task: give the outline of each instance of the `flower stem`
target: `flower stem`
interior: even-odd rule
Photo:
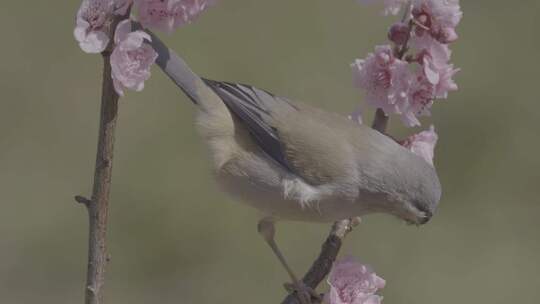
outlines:
[[[409,2],[402,18],[402,23],[408,23],[408,27],[407,36],[405,41],[400,47],[396,45],[394,50],[395,56],[399,59],[403,59],[403,58],[408,50],[408,43],[410,39],[415,22],[411,17],[413,6],[412,1],[409,1]]]
[[[401,21],[402,23],[408,22],[408,27],[407,36],[405,42],[400,46],[395,44],[394,51],[394,56],[401,60],[403,59],[408,50],[408,45],[414,26],[414,21],[410,18],[413,8],[412,1],[409,2],[406,9]],[[374,118],[372,124],[372,128],[384,134],[385,134],[388,126],[389,120],[389,116],[380,108],[378,108],[375,113]]]

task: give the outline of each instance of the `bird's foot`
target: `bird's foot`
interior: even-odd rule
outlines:
[[[358,226],[362,221],[361,217],[354,217],[349,219],[349,223],[348,230],[351,231],[352,231],[354,227]]]
[[[356,217],[354,217],[350,219],[351,223],[350,225],[351,229],[361,224],[359,223],[362,223],[362,218],[358,216]]]
[[[301,282],[295,283],[285,283],[284,286],[287,291],[291,294],[295,294],[299,300],[300,304],[309,304],[322,303],[322,299],[321,295],[317,293],[314,289],[308,286]]]

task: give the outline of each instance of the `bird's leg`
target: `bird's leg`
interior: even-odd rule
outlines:
[[[266,242],[270,247],[279,260],[282,265],[285,269],[289,275],[292,281],[292,286],[289,284],[285,284],[285,288],[290,292],[296,291],[301,304],[311,304],[311,297],[313,297],[320,300],[320,296],[312,289],[307,286],[302,282],[298,280],[298,279],[286,261],[283,255],[279,249],[275,241],[274,237],[275,233],[275,229],[274,220],[271,218],[263,218],[258,224],[258,231],[262,236]]]

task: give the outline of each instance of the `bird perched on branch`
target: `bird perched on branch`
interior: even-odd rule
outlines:
[[[199,131],[208,144],[219,184],[228,192],[249,205],[262,211],[266,216],[259,224],[259,231],[286,269],[298,289],[303,288],[280,252],[274,240],[274,221],[283,219],[318,222],[327,222],[356,217],[372,213],[387,213],[414,224],[425,224],[434,213],[441,196],[441,188],[435,169],[424,160],[406,149],[387,136],[366,126],[359,125],[340,115],[327,112],[305,104],[278,97],[266,91],[247,85],[216,81],[201,78],[190,69],[183,60],[165,46],[156,36],[152,36],[152,45],[158,54],[157,63],[194,103],[198,109],[197,124]]]

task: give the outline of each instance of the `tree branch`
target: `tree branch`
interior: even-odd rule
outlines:
[[[131,5],[123,15],[115,15],[111,17],[111,23],[108,29],[108,35],[111,39],[106,49],[101,53],[103,61],[102,86],[99,126],[92,195],[91,199],[80,196],[75,196],[75,200],[79,203],[84,204],[88,212],[89,222],[88,255],[85,294],[85,304],[103,304],[103,294],[105,279],[105,270],[111,256],[107,253],[106,238],[108,215],[108,211],[111,183],[114,145],[116,124],[118,115],[118,103],[119,97],[114,87],[110,59],[114,45],[113,39],[116,28],[119,23],[130,16],[131,10]]]
[[[394,55],[399,59],[403,59],[403,58],[408,50],[408,45],[411,35],[413,28],[414,22],[410,17],[413,6],[410,0],[407,5],[407,8],[404,13],[401,22],[405,23],[406,21],[408,24],[408,30],[406,39],[404,43],[400,46],[396,45],[394,49]],[[384,134],[386,134],[389,118],[381,108],[378,108],[373,119],[372,128]]]
[[[102,53],[103,63],[103,78],[98,141],[93,185],[92,198],[88,199],[81,196],[76,196],[74,200],[85,205],[88,212],[89,222],[88,257],[85,299],[85,304],[99,304],[103,303],[103,291],[105,276],[105,269],[109,258],[106,248],[106,237],[109,199],[111,181],[114,140],[114,134],[116,125],[118,109],[118,101],[119,97],[114,89],[111,73],[110,56],[110,51],[106,51]]]
[[[372,128],[384,134],[386,133],[387,125],[388,127],[389,116],[386,115],[382,109],[378,108],[375,113],[374,119],[372,124]]]
[[[337,257],[342,245],[342,242],[345,237],[352,229],[355,224],[355,220],[350,220],[348,219],[335,222],[327,238],[323,244],[318,257],[314,262],[302,280],[306,286],[312,289],[316,289],[317,287],[324,279],[328,275],[332,268],[332,266]],[[289,295],[283,300],[282,304],[301,304],[295,293]],[[312,299],[313,303],[318,299]]]

